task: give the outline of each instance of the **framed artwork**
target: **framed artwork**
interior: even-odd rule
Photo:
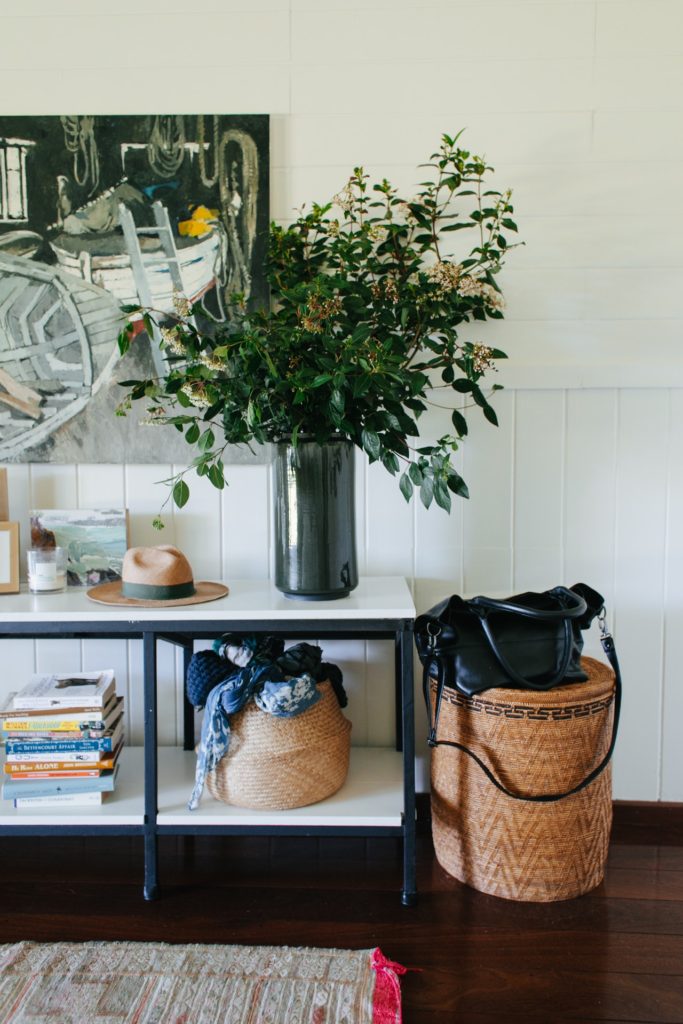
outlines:
[[[158,115],[136,116],[0,116],[0,460],[19,462],[87,462],[140,463],[189,461],[187,446],[177,431],[147,430],[138,423],[144,412],[115,416],[124,392],[117,381],[164,374],[165,366],[157,339],[149,339],[142,328],[126,357],[119,358],[117,336],[126,319],[121,306],[138,304],[155,309],[162,325],[179,296],[201,303],[208,323],[229,320],[225,298],[239,291],[253,307],[268,301],[264,264],[269,218],[269,118],[264,115]]]
[[[30,512],[30,542],[32,548],[63,547],[67,554],[67,586],[91,586],[120,579],[124,554],[128,546],[128,510],[115,508],[90,510],[34,510]]]
[[[0,522],[5,522],[9,520],[9,510],[8,487],[7,472],[6,468],[0,466]]]
[[[19,571],[19,524],[15,522],[0,522],[0,593],[16,593],[20,590]]]

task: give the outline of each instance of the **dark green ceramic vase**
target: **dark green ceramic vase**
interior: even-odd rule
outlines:
[[[275,586],[289,597],[307,600],[329,600],[347,596],[358,584],[355,532],[355,500],[354,445],[344,438],[321,445],[313,441],[299,440],[296,447],[285,441],[275,445],[273,481],[275,554]]]

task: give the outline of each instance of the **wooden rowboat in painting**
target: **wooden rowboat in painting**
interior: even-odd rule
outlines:
[[[62,234],[49,242],[60,267],[73,275],[107,290],[122,304],[136,305],[140,300],[139,278],[146,278],[149,288],[149,305],[160,312],[173,313],[174,294],[179,292],[195,302],[222,280],[225,263],[225,235],[212,226],[202,238],[174,236],[174,254],[165,251],[157,229],[138,229],[138,242],[144,273],[135,267],[130,242],[118,231],[106,235],[76,236]]]
[[[92,396],[109,377],[118,358],[117,335],[122,323],[122,313],[117,299],[104,290],[58,268],[0,252],[0,458],[11,460],[45,439],[84,408]]]

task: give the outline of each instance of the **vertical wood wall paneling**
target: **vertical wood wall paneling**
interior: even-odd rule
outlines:
[[[470,498],[464,510],[464,588],[467,594],[486,592],[504,594],[509,593],[512,583],[512,517],[514,489],[513,470],[513,445],[515,421],[513,392],[504,391],[495,395],[495,406],[499,423],[497,428],[486,421],[478,408],[469,409],[470,432],[464,448],[464,475],[470,491]]]
[[[670,445],[668,456],[667,523],[664,565],[665,579],[664,602],[664,678],[662,709],[662,744],[660,798],[666,801],[681,801],[681,781],[683,777],[683,747],[681,743],[681,724],[683,720],[683,687],[681,683],[683,660],[683,525],[683,475],[680,470],[683,465],[683,392],[678,390],[671,393]],[[638,691],[634,682],[633,691],[635,699]]]
[[[566,425],[565,420],[565,395],[562,391],[534,392],[515,392],[514,476],[513,515],[513,591],[542,590],[564,582],[562,574],[562,557],[564,526],[563,493],[564,489]]]
[[[631,799],[654,800],[659,797],[663,667],[664,577],[668,440],[670,415],[668,395],[660,390],[622,392],[619,399],[615,532],[615,596],[616,600],[615,635],[620,661],[626,667],[625,678],[626,698],[624,702],[616,760],[615,796],[620,797],[627,793]],[[637,760],[631,753],[640,750]]]
[[[222,571],[222,578],[229,584],[231,579],[246,579],[263,578],[270,575],[271,518],[270,479],[270,469],[268,465],[229,465],[226,469],[228,485],[221,495],[221,521],[220,526],[223,555],[222,566],[217,565],[214,574]]]

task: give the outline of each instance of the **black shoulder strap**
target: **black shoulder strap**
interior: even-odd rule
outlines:
[[[621,674],[612,635],[605,630],[603,617],[601,621],[601,642],[605,655],[615,673],[614,709],[611,738],[607,752],[599,764],[577,785],[571,789],[561,793],[536,795],[521,794],[510,790],[499,780],[488,766],[469,748],[454,741],[437,739],[436,734],[441,702],[446,681],[446,673],[443,660],[437,657],[432,660],[437,662],[438,674],[434,720],[432,724],[430,693],[430,673],[431,661],[424,662],[423,689],[427,705],[430,726],[428,741],[429,746],[446,745],[459,749],[473,759],[496,788],[510,798],[529,802],[548,803],[556,802],[581,791],[593,782],[603,771],[611,759],[615,748],[621,707],[622,691]]]

